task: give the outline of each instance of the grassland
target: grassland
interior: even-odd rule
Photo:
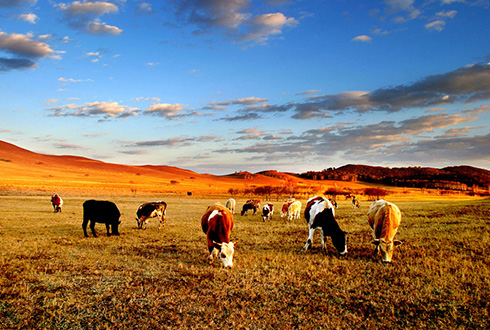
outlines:
[[[116,202],[122,214],[121,237],[106,237],[104,225],[96,225],[100,238],[83,238],[81,225],[83,196],[66,197],[62,214],[53,214],[48,196],[0,196],[0,329],[207,329],[350,329],[354,328],[437,329],[490,329],[489,301],[490,289],[490,246],[490,200],[440,201],[396,201],[404,216],[397,238],[406,242],[395,251],[393,264],[385,265],[372,256],[371,236],[366,219],[368,201],[359,209],[351,209],[349,201],[342,201],[337,211],[337,219],[342,229],[350,232],[348,257],[338,258],[330,241],[327,256],[320,254],[318,235],[311,251],[306,254],[300,251],[308,235],[304,219],[288,223],[275,215],[273,222],[263,223],[259,216],[236,216],[232,238],[238,241],[232,270],[224,270],[218,262],[208,266],[205,235],[201,232],[199,220],[207,205],[219,200],[223,203],[227,198],[161,197],[168,203],[167,226],[160,232],[156,221],[151,221],[147,230],[137,230],[134,215],[139,203],[149,200],[138,197],[104,197]],[[244,200],[238,199],[236,205],[241,206]]]

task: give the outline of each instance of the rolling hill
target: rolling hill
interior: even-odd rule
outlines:
[[[300,174],[279,172],[274,170],[265,171],[257,173],[239,172],[223,176],[196,173],[190,170],[169,166],[134,166],[109,163],[77,156],[61,156],[41,154],[21,148],[8,142],[0,141],[0,191],[28,191],[51,193],[56,192],[92,195],[167,194],[227,194],[231,189],[242,192],[252,191],[256,187],[266,186],[287,188],[291,187],[308,195],[319,192],[323,192],[330,187],[358,191],[376,185],[405,187],[432,187],[434,182],[456,189],[476,185],[488,188],[490,181],[490,171],[467,166],[457,166],[440,169],[414,167],[406,168],[391,168],[360,165],[348,165],[335,169],[330,169],[319,172],[309,172]]]

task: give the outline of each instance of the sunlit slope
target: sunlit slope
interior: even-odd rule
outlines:
[[[133,166],[113,164],[76,156],[59,156],[40,154],[21,148],[6,142],[0,141],[0,186],[4,189],[38,189],[48,191],[73,190],[94,193],[98,191],[124,194],[133,193],[185,193],[189,192],[198,193],[225,193],[230,189],[245,189],[265,185],[275,186],[294,185],[310,187],[312,191],[321,190],[332,185],[348,185],[354,188],[362,188],[363,184],[340,182],[318,182],[302,179],[292,175],[281,173],[280,177],[273,177],[260,174],[238,173],[226,176],[219,176],[197,173],[189,170],[168,166]]]

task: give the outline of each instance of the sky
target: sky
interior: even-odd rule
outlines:
[[[82,156],[107,162],[131,165],[167,165],[218,175],[242,171],[274,170],[301,173],[352,164],[396,167],[407,166],[441,167],[465,164],[490,170],[490,0],[260,0],[176,0],[160,1],[116,0],[110,1],[0,0],[0,139],[39,153]]]

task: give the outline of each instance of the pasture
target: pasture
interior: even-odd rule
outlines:
[[[220,201],[223,205],[227,198],[159,197],[104,197],[116,203],[121,212],[120,236],[106,237],[104,224],[96,224],[97,238],[84,238],[82,230],[82,202],[88,198],[64,196],[63,213],[53,213],[49,196],[0,196],[0,329],[170,329],[177,328],[200,329],[350,329],[354,328],[439,329],[490,329],[489,301],[490,293],[490,200],[456,201],[394,201],[402,211],[402,223],[396,237],[405,243],[394,251],[393,264],[383,264],[372,255],[371,232],[365,216],[370,202],[363,201],[360,209],[352,209],[349,201],[341,201],[335,215],[341,228],[350,232],[347,257],[338,258],[331,241],[327,241],[327,256],[320,253],[320,238],[316,232],[312,250],[305,254],[301,250],[307,239],[307,227],[304,217],[289,223],[279,217],[280,202],[273,202],[275,208],[274,221],[263,223],[260,214],[243,216],[236,212],[232,240],[238,241],[234,258],[235,268],[224,271],[221,262],[207,263],[206,235],[200,229],[200,219],[208,204]],[[135,212],[140,203],[160,199],[168,203],[166,228],[159,232],[157,220],[151,219],[146,230],[136,229]],[[241,209],[245,199],[237,199],[237,209]]]

